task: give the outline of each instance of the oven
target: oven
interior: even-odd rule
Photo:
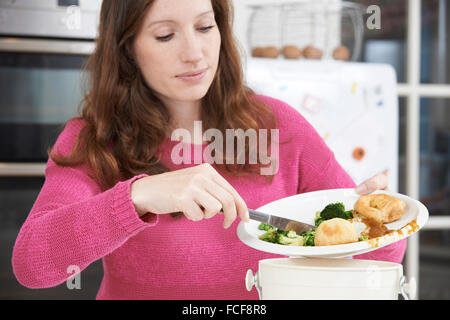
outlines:
[[[45,167],[48,160],[47,149],[53,145],[67,120],[78,115],[78,107],[87,89],[83,85],[83,81],[86,77],[82,70],[89,56],[94,50],[98,28],[101,0],[0,0],[0,236],[0,246],[5,249],[0,250],[0,281],[2,285],[0,292],[0,298],[94,298],[101,279],[101,267],[98,262],[85,274],[94,281],[85,284],[85,289],[80,292],[72,292],[64,285],[51,289],[32,291],[20,286],[12,273],[11,260],[13,244],[21,226],[29,213],[44,182]]]
[[[48,158],[46,151],[55,141],[64,122],[77,115],[78,106],[84,94],[82,83],[84,77],[82,69],[89,55],[94,49],[98,26],[101,0],[1,0],[0,5],[0,133],[0,176],[43,176],[46,162]]]
[[[43,175],[43,170],[47,157],[46,149],[54,143],[60,128],[63,123],[77,114],[78,105],[83,96],[82,80],[84,76],[82,70],[89,53],[94,45],[93,43],[82,42],[77,45],[72,41],[56,40],[0,38],[0,136],[0,175]]]

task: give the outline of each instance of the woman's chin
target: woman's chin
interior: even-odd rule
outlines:
[[[191,89],[183,90],[183,92],[181,92],[177,95],[178,97],[177,101],[178,100],[185,101],[197,101],[202,99],[205,97],[208,90],[203,88],[197,88],[199,89],[193,88]]]

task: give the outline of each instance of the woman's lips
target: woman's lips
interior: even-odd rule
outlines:
[[[208,69],[206,69],[196,72],[188,73],[177,76],[177,78],[186,82],[193,83],[199,82],[202,80]]]

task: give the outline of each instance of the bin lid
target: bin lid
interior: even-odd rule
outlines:
[[[341,259],[335,258],[278,258],[274,259],[267,259],[259,261],[260,267],[265,266],[279,268],[309,269],[336,271],[365,271],[371,267],[375,267],[386,270],[402,268],[402,265],[397,263],[383,261],[354,259],[346,258]]]
[[[397,288],[400,280],[403,274],[403,268],[401,264],[389,262],[369,260],[338,259],[326,258],[328,259],[306,258],[281,258],[263,260],[259,261],[258,280],[262,288],[268,285],[282,286],[288,288],[297,287],[320,288],[360,288],[365,290],[368,288]]]

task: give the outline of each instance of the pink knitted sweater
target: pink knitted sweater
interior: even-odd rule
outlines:
[[[193,222],[183,218],[176,220],[168,215],[151,215],[143,220],[138,217],[130,197],[130,183],[147,175],[143,174],[119,183],[105,192],[87,175],[83,166],[68,168],[60,167],[49,159],[45,172],[46,179],[41,191],[17,237],[13,252],[12,263],[15,276],[23,286],[31,288],[44,288],[56,286],[65,282],[72,274],[67,271],[69,266],[77,266],[82,270],[96,260],[103,259],[104,276],[96,299],[258,299],[256,290],[247,291],[244,282],[247,269],[258,270],[258,260],[282,257],[258,251],[247,246],[238,239],[236,232],[239,219],[227,230],[223,229],[221,215],[199,222]],[[278,172],[271,184],[259,175],[251,178],[225,176],[246,202],[249,208],[255,209],[269,202],[296,194],[317,190],[354,187],[354,182],[336,161],[333,154],[310,124],[294,109],[281,101],[263,96],[256,96],[274,109],[279,122],[280,142],[292,139],[288,144],[280,144],[279,155],[280,162]],[[402,241],[355,258],[383,260],[401,263],[404,254],[406,243]],[[68,123],[55,144],[57,150],[64,154],[69,153],[83,124],[81,119],[73,119]],[[170,149],[178,143],[167,139],[160,147],[161,160],[173,170],[195,165],[174,165],[170,159]]]

